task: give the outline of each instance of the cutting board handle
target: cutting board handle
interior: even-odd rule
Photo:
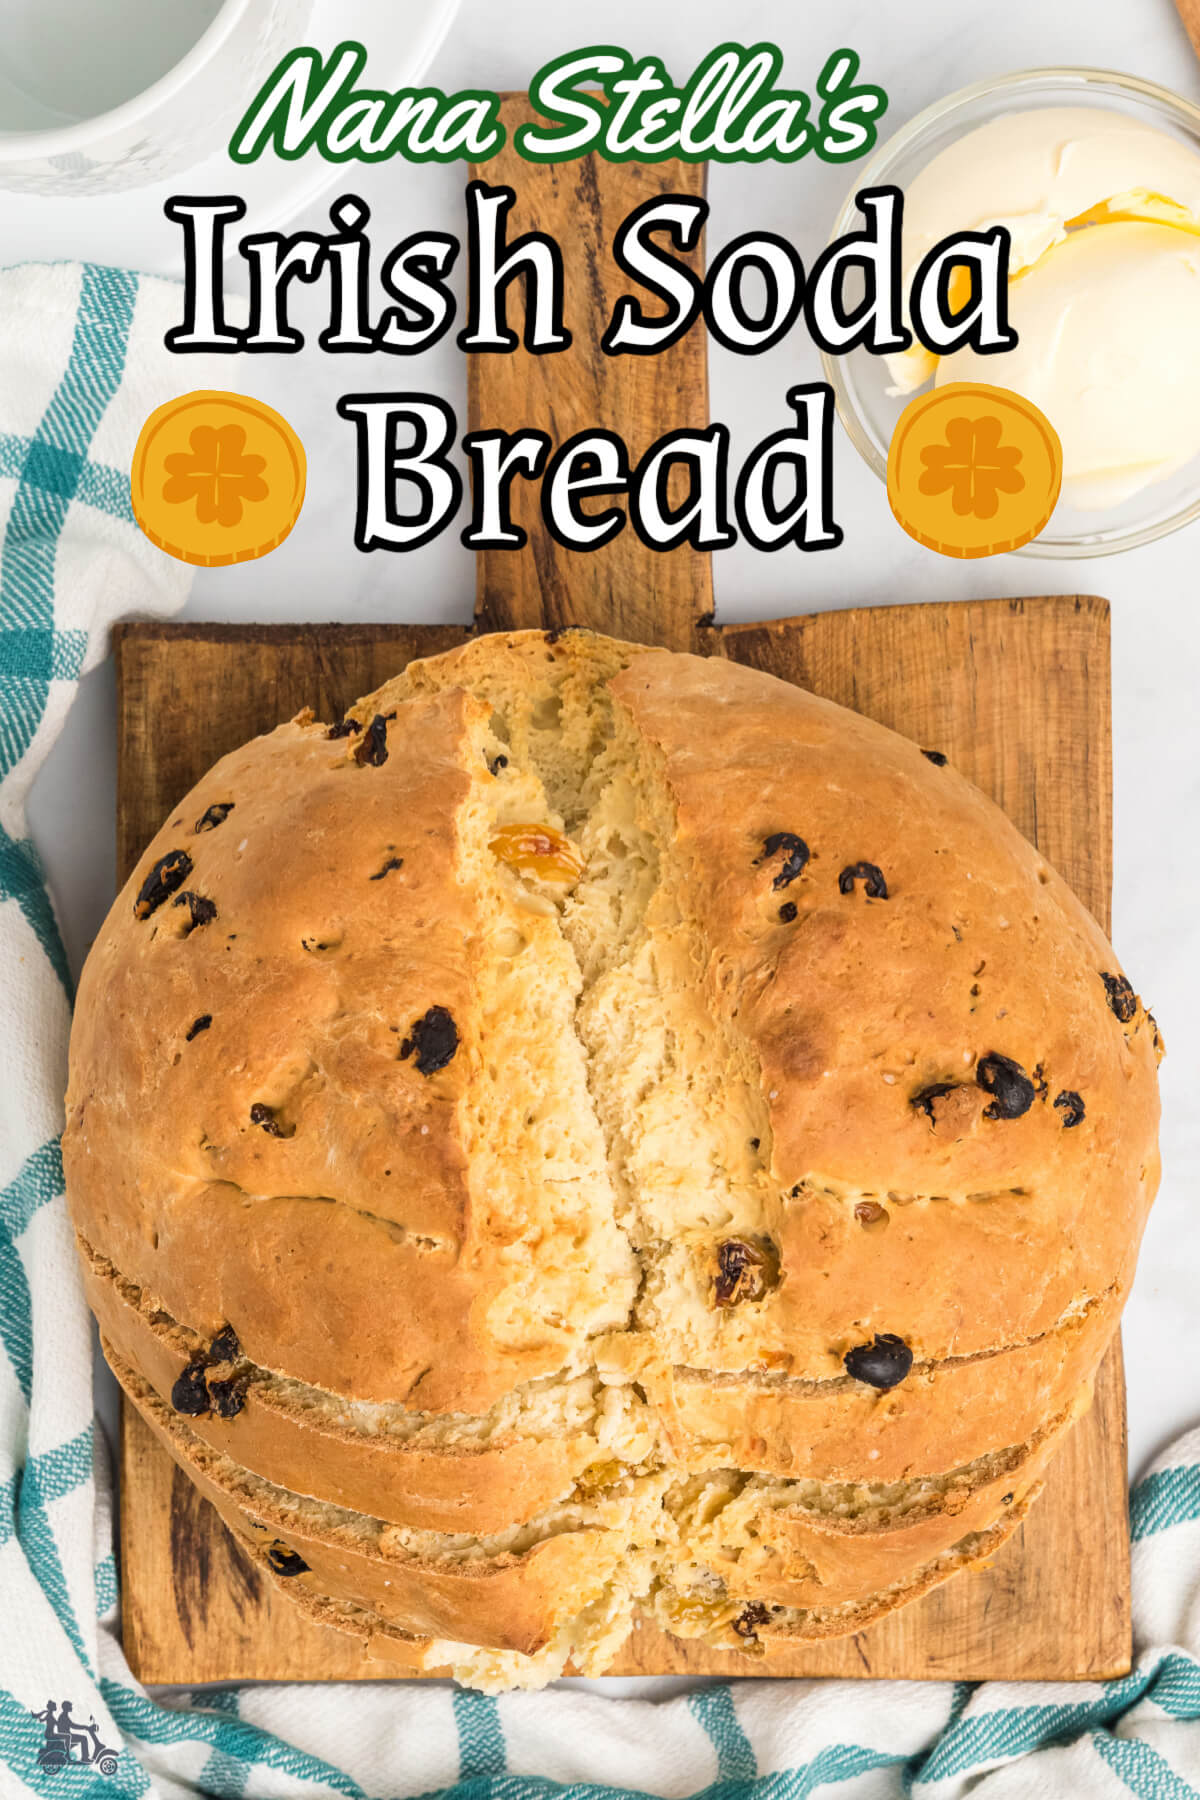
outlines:
[[[599,346],[616,301],[629,285],[611,257],[612,238],[633,208],[663,193],[703,196],[705,165],[609,163],[593,155],[557,165],[530,164],[512,148],[515,126],[536,116],[525,94],[505,95],[501,112],[508,136],[504,150],[472,173],[492,185],[511,185],[518,197],[508,220],[508,240],[529,229],[546,233],[561,247],[564,269],[564,317],[573,340],[567,349],[538,356],[521,347],[508,354],[471,354],[467,370],[470,429],[543,430],[555,448],[578,431],[601,427],[622,437],[633,461],[668,430],[708,426],[707,335],[700,321],[666,352],[650,356],[606,356]],[[642,543],[628,523],[610,543],[590,553],[565,548],[550,538],[541,515],[539,484],[517,477],[512,484],[512,517],[528,536],[526,547],[478,552],[476,623],[483,630],[584,626],[630,640],[684,650],[699,647],[713,607],[711,558],[688,547],[658,553]],[[509,326],[520,335],[524,296],[519,278],[508,290]],[[702,272],[703,246],[683,260]]]

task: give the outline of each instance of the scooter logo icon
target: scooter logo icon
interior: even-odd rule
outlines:
[[[102,1743],[94,1717],[85,1726],[72,1718],[72,1703],[64,1700],[57,1709],[53,1701],[48,1701],[44,1711],[31,1713],[32,1717],[46,1726],[44,1744],[37,1757],[38,1766],[50,1772],[55,1772],[70,1765],[95,1767],[106,1776],[115,1773],[119,1752]]]

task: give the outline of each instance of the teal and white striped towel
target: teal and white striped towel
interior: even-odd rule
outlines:
[[[587,1691],[574,1684],[495,1700],[430,1683],[247,1688],[153,1699],[131,1678],[119,1647],[108,1455],[92,1420],[91,1339],[66,1220],[59,1155],[69,1004],[64,958],[22,806],[30,782],[58,730],[80,675],[104,655],[109,624],[122,613],[167,613],[184,602],[189,576],[140,536],[129,509],[127,471],[140,422],[166,396],[217,377],[168,357],[161,338],[179,310],[176,289],[119,271],[62,265],[0,271],[0,1343],[0,1796],[228,1796],[388,1800],[453,1793],[457,1800],[612,1800],[629,1794],[712,1800],[896,1800],[957,1800],[968,1793],[989,1800],[1178,1800],[1200,1795],[1200,1431],[1180,1441],[1133,1494],[1136,1672],[1123,1680],[1088,1686],[739,1681],[652,1702]],[[110,1755],[83,1768],[40,1765],[48,1700],[94,1730]]]

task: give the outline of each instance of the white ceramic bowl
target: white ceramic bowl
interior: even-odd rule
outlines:
[[[136,96],[96,116],[45,129],[0,131],[0,187],[49,195],[109,193],[149,183],[196,164],[212,146],[215,135],[229,136],[255,92],[287,50],[303,42],[312,0],[225,0],[208,26],[179,61]],[[104,8],[107,0],[77,0],[80,8]],[[163,6],[186,6],[189,0],[158,0]]]
[[[862,216],[853,202],[855,192],[890,183],[904,189],[933,157],[962,136],[1002,114],[1045,107],[1079,106],[1121,111],[1184,141],[1200,152],[1200,109],[1167,89],[1136,78],[1105,70],[1062,68],[1019,72],[962,89],[917,116],[886,142],[855,176],[853,187],[833,227],[833,239],[862,228]],[[1172,476],[1148,486],[1119,506],[1100,511],[1074,509],[1064,496],[1042,534],[1016,554],[1044,557],[1082,557],[1108,554],[1153,541],[1200,517],[1200,457]],[[884,360],[860,348],[843,357],[823,356],[824,375],[833,388],[839,417],[853,443],[880,479],[886,481],[887,452],[893,428],[909,396],[891,397],[886,392],[889,379]],[[996,380],[1003,384],[1003,357],[995,358]]]

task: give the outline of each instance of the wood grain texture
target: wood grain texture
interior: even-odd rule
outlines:
[[[1200,57],[1200,0],[1175,0],[1176,6],[1196,54]]]
[[[1108,619],[1103,601],[1060,598],[857,610],[707,632],[707,649],[773,671],[942,749],[1005,808],[1107,926],[1111,873]],[[1101,1370],[1095,1407],[1067,1439],[1029,1522],[988,1569],[967,1573],[865,1632],[750,1666],[742,1658],[673,1643],[647,1626],[636,1630],[615,1672],[1044,1679],[1099,1678],[1129,1668],[1130,1640],[1124,1393],[1118,1347]],[[328,718],[418,654],[432,653],[462,639],[461,629],[392,627],[248,628],[144,625],[122,627],[116,640],[120,724],[119,857],[123,875],[171,807],[219,754],[307,704]],[[125,1645],[132,1667],[143,1681],[388,1678],[339,1634],[309,1624],[250,1572],[212,1509],[197,1499],[130,1408],[125,1409],[121,1492]]]
[[[470,428],[535,429],[548,432],[555,448],[579,430],[600,425],[622,437],[634,462],[656,438],[673,429],[708,425],[707,351],[704,329],[696,327],[662,355],[608,357],[598,347],[624,280],[611,260],[611,238],[633,208],[662,193],[703,194],[705,165],[604,163],[591,156],[556,165],[530,165],[511,148],[514,127],[536,116],[524,95],[508,95],[501,109],[509,140],[500,154],[472,172],[492,185],[508,184],[519,196],[508,223],[508,238],[532,229],[548,232],[562,248],[565,283],[564,321],[574,340],[565,351],[533,356],[522,347],[511,354],[471,356],[467,373]],[[666,555],[645,547],[629,526],[596,553],[571,552],[553,541],[542,522],[539,486],[519,477],[512,483],[512,517],[530,536],[525,551],[482,551],[477,558],[477,621],[487,629],[583,625],[629,640],[689,650],[697,620],[711,614],[713,597],[710,557],[685,547]],[[509,326],[520,335],[523,322],[523,290],[519,280],[509,289]],[[585,501],[585,512],[613,502]],[[699,270],[698,253],[683,259]]]

